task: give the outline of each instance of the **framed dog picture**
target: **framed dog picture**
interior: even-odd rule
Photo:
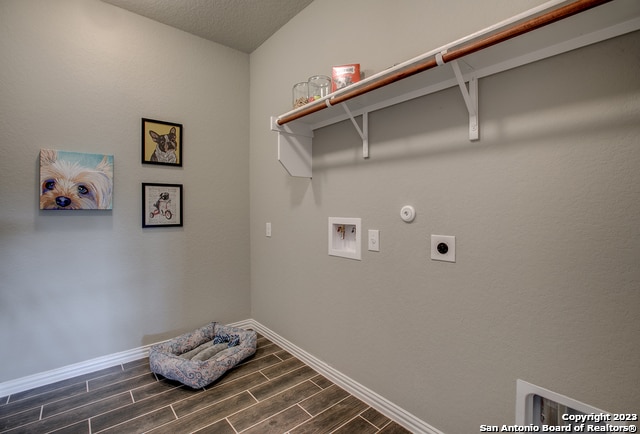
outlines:
[[[142,227],[179,227],[183,226],[183,185],[176,184],[142,183]]]
[[[142,118],[142,164],[150,164],[182,167],[182,151],[183,145],[182,138],[183,126],[180,124],[150,119]]]
[[[41,210],[108,210],[112,210],[113,182],[113,155],[94,154],[46,149],[40,149],[40,169],[39,202]]]

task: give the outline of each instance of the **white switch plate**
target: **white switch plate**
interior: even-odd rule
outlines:
[[[368,230],[368,250],[370,251],[374,251],[378,252],[380,251],[379,242],[379,230]]]
[[[455,243],[455,236],[435,235],[431,235],[431,259],[433,260],[451,262],[456,262]],[[442,244],[446,245],[446,252],[442,253],[438,250],[438,246]]]
[[[265,233],[266,237],[271,237],[272,232],[271,231],[271,222],[267,222],[266,224]]]

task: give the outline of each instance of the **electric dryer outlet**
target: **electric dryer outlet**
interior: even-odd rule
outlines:
[[[456,262],[455,236],[437,235],[431,235],[431,260],[450,262]]]

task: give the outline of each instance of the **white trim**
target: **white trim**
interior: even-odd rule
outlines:
[[[229,326],[255,330],[308,365],[316,371],[381,413],[416,434],[443,434],[443,433],[371,390],[355,381],[279,335],[253,319],[249,319],[229,324]],[[89,360],[64,367],[5,382],[0,384],[0,397],[6,396],[71,378],[121,364],[141,359],[148,356],[149,349],[153,344],[142,347]]]
[[[238,323],[228,324],[233,327],[251,328],[263,335],[271,341],[286,350],[318,372],[373,408],[396,422],[413,433],[436,434],[443,434],[443,433],[375,392],[362,385],[285,339],[253,319],[249,319]]]
[[[6,396],[28,390],[89,373],[147,357],[150,345],[134,349],[121,352],[70,365],[56,369],[1,383],[0,384],[0,397]]]

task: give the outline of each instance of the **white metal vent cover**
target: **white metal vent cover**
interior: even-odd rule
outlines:
[[[516,409],[516,425],[524,427],[539,427],[543,425],[560,425],[578,427],[582,424],[592,426],[627,426],[626,422],[615,419],[625,415],[615,415],[583,403],[563,395],[518,379],[517,384]],[[557,411],[557,421],[547,420],[543,422],[542,417],[545,413],[542,408],[541,402],[555,404]],[[570,432],[581,432],[580,428],[572,429]],[[581,431],[586,431],[583,427]]]

